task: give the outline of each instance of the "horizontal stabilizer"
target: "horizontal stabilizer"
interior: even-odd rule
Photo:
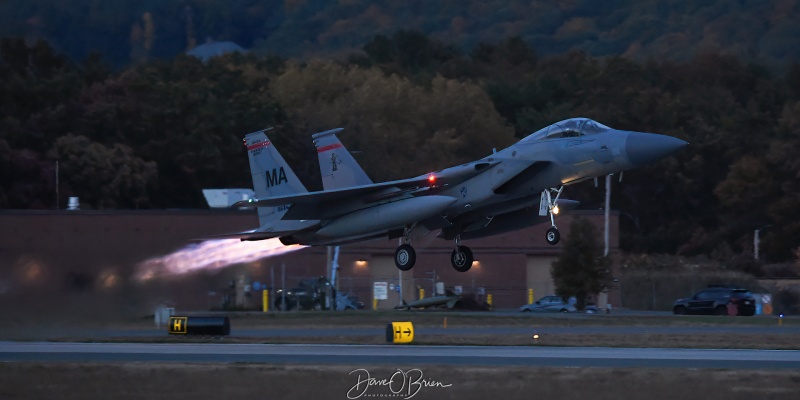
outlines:
[[[269,232],[246,231],[244,232],[232,233],[226,234],[216,235],[205,237],[199,240],[227,239],[239,239],[242,241],[253,241],[264,240],[273,238],[278,237],[281,233]]]

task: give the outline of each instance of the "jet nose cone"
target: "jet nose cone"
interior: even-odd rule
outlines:
[[[686,146],[688,143],[680,139],[664,135],[636,132],[631,132],[626,140],[626,153],[631,163],[638,167],[658,160]]]

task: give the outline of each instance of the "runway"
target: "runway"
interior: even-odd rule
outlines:
[[[265,363],[275,364],[286,363],[354,365],[399,365],[403,366],[438,365],[538,366],[545,367],[624,367],[687,368],[774,369],[800,369],[800,350],[753,350],[566,347],[508,346],[428,346],[404,345],[322,345],[235,344],[162,344],[111,343],[0,342],[0,362],[40,361],[53,362],[134,362]]]

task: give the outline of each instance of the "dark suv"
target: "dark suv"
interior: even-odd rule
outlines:
[[[697,293],[693,296],[689,298],[680,299],[675,302],[673,309],[673,313],[678,315],[691,314],[702,314],[729,315],[729,307],[735,307],[735,315],[750,316],[755,315],[756,302],[748,290],[739,288],[727,287],[710,287]]]

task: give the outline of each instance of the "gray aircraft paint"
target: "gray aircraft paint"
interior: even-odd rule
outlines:
[[[341,128],[313,135],[318,149],[321,173],[334,178],[322,178],[326,189],[320,192],[306,193],[293,183],[297,178],[273,147],[266,146],[271,162],[268,166],[251,161],[254,177],[258,199],[238,202],[234,207],[272,207],[293,204],[290,210],[282,209],[281,222],[304,221],[304,228],[280,237],[283,242],[314,245],[343,243],[380,237],[398,237],[398,231],[412,227],[411,231],[442,229],[441,236],[455,237],[468,232],[470,238],[505,232],[521,228],[512,216],[529,213],[520,210],[538,206],[542,191],[613,173],[617,173],[653,162],[687,145],[682,140],[663,135],[617,130],[584,118],[574,118],[553,124],[536,132],[507,148],[476,161],[408,179],[373,184],[335,135]],[[255,175],[283,167],[287,180],[266,188]],[[532,218],[531,225],[542,218]]]
[[[313,135],[312,139],[317,149],[319,163],[323,186],[323,190],[328,190],[358,186],[369,185],[373,183],[363,170],[357,163],[350,153],[342,144],[336,136],[336,134],[344,129],[338,128],[327,131],[318,133]]]
[[[266,135],[265,131],[259,131],[246,135],[245,139],[252,176],[255,195],[259,198],[265,198],[304,193],[308,193],[305,187],[285,161]],[[256,232],[281,232],[292,231],[313,225],[313,223],[282,219],[292,204],[283,204],[270,207],[259,207],[258,212],[260,227]]]

